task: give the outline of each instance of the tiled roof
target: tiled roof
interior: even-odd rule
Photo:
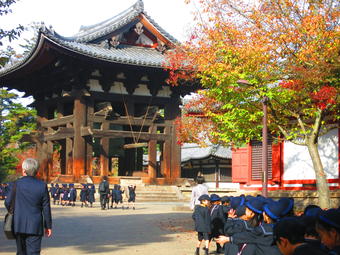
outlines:
[[[144,66],[149,67],[162,68],[163,64],[166,60],[165,56],[160,52],[155,49],[136,46],[121,45],[116,48],[112,48],[108,49],[96,44],[91,44],[81,43],[73,41],[66,41],[62,39],[56,35],[53,35],[49,32],[42,32],[40,38],[44,37],[60,47],[62,47],[68,50],[78,53],[82,55],[114,63],[133,65]],[[24,56],[23,58],[11,65],[6,66],[0,70],[0,77],[26,64],[32,56],[33,57],[36,53],[36,49],[38,46],[41,39],[40,39],[30,53]]]
[[[224,147],[220,145],[214,145],[212,144],[206,147],[201,147],[197,144],[191,143],[185,143],[181,148],[181,162],[184,162],[195,159],[203,159],[212,156],[223,159],[231,159],[232,157],[232,152],[230,147]]]
[[[179,42],[165,31],[144,12],[144,6],[142,0],[138,0],[135,4],[125,11],[117,15],[112,18],[97,24],[90,26],[82,27],[79,33],[72,37],[64,37],[49,29],[44,26],[41,27],[37,42],[30,52],[17,62],[13,64],[0,69],[0,77],[25,65],[38,53],[43,40],[47,40],[56,45],[63,48],[83,55],[102,60],[115,63],[161,68],[162,67],[166,57],[156,49],[136,46],[120,45],[115,48],[111,48],[103,47],[99,44],[89,43],[89,42],[108,34],[122,27],[135,19],[142,13],[155,27],[158,31],[172,43],[176,43]]]
[[[93,25],[87,26],[81,26],[80,31],[72,37],[64,37],[65,41],[66,40],[81,42],[90,42],[96,39],[109,34],[119,29],[133,21],[136,20],[139,15],[143,14],[154,27],[166,38],[171,42],[175,44],[179,42],[163,29],[149,16],[148,16],[144,10],[144,5],[142,0],[138,0],[135,4],[126,10],[115,16],[102,22]]]
[[[120,45],[116,48],[105,48],[99,45],[94,44],[82,43],[74,41],[66,41],[56,36],[53,36],[49,34],[48,37],[49,38],[68,49],[75,51],[81,54],[111,62],[143,66],[158,67],[162,67],[165,60],[165,56],[160,52],[157,49],[136,46]]]

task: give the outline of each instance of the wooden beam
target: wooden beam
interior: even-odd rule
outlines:
[[[106,101],[115,102],[122,102],[124,101],[122,95],[123,94],[114,94],[102,92],[92,91],[90,91],[91,95],[94,100]],[[152,99],[152,104],[155,105],[164,105],[170,102],[172,102],[171,101],[170,97],[156,97]],[[136,96],[133,96],[135,104],[136,103],[145,103],[150,101],[150,96],[139,96],[135,95]]]
[[[134,143],[130,144],[127,144],[123,145],[123,148],[126,149],[138,148],[143,147],[147,147],[148,145],[148,143]]]
[[[72,138],[74,135],[74,130],[73,128],[69,128],[61,127],[55,132],[51,133],[47,133],[45,132],[43,136],[44,141],[48,141],[59,140],[68,138]]]
[[[133,134],[129,131],[111,130],[107,130],[93,129],[87,126],[88,127],[82,127],[81,130],[81,135],[84,136],[90,136],[104,138],[102,137],[119,138],[123,138],[121,137],[129,138],[133,138]],[[140,137],[141,140],[151,140],[164,141],[168,139],[170,139],[171,135],[159,134],[153,134],[145,132],[141,132]]]
[[[57,127],[62,125],[66,125],[68,123],[73,122],[74,117],[73,115],[69,115],[67,116],[58,118],[49,120],[45,120],[41,122],[41,126],[45,128],[52,127]]]
[[[111,124],[118,125],[130,125],[130,123],[127,117],[125,116],[123,116],[113,120],[106,120],[105,117],[92,115],[91,114],[90,119],[92,122],[107,122]],[[159,127],[165,127],[169,125],[169,124],[164,123],[160,123],[154,122],[151,120],[146,119],[143,124],[143,117],[137,117],[139,118],[134,117],[132,120],[132,126],[142,126],[144,123],[144,126],[151,126],[153,125]]]

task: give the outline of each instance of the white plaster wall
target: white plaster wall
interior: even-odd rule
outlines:
[[[151,96],[149,89],[148,90],[147,85],[143,84],[139,84],[135,90],[133,94],[135,95],[142,96]]]
[[[219,184],[219,188],[224,188],[239,189],[241,184],[237,183],[221,182]],[[205,184],[210,188],[216,188],[216,182],[206,182]]]
[[[100,84],[99,85],[99,81],[95,79],[89,79],[89,82],[88,80],[87,86],[91,87],[90,88],[90,91],[103,92],[103,90]]]
[[[158,91],[158,92],[157,96],[162,97],[170,97],[172,93],[169,86],[162,86],[162,89]]]
[[[284,169],[283,180],[300,180],[315,179],[315,173],[313,167],[312,161],[309,154],[306,146],[299,146],[294,144],[290,142],[285,142],[284,147]],[[326,173],[328,179],[334,179],[339,178],[339,166],[338,162],[339,148],[339,144],[338,129],[333,129],[325,135],[319,138],[319,152],[324,169]]]
[[[115,81],[111,87],[109,93],[120,94],[127,95],[128,93],[125,87],[123,82],[119,82]]]

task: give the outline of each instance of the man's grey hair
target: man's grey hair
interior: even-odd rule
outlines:
[[[27,176],[36,176],[37,172],[38,172],[39,164],[37,160],[32,158],[28,158],[24,160],[22,164],[22,169],[26,172]]]

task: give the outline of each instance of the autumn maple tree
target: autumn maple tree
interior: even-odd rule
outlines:
[[[204,89],[194,100],[193,104],[200,109],[200,118],[203,125],[212,124],[213,128],[197,128],[199,120],[194,120],[189,116],[185,116],[177,122],[182,125],[179,131],[182,139],[190,141],[202,141],[204,134],[227,144],[238,144],[261,138],[262,121],[262,99],[268,99],[269,129],[272,134],[288,141],[307,147],[314,166],[320,206],[330,208],[329,191],[327,181],[318,150],[318,138],[329,130],[337,127],[339,116],[339,77],[340,71],[339,60],[340,44],[339,21],[339,5],[338,1],[322,0],[260,0],[256,1],[242,0],[201,0],[194,1],[198,10],[195,21],[195,27],[188,42],[169,53],[166,68],[170,70],[169,84],[180,86],[183,81],[198,79]]]

